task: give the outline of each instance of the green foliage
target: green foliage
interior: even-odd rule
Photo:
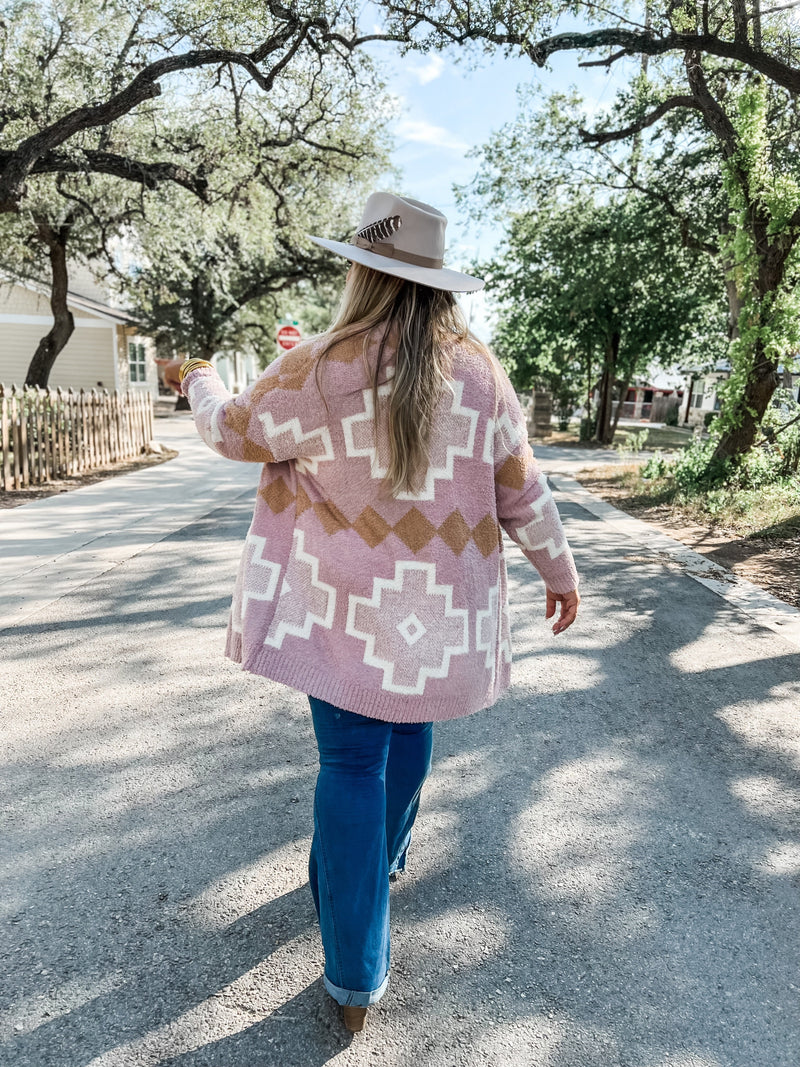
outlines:
[[[296,51],[280,28],[296,14],[267,6],[193,0],[92,3],[88,0],[0,0],[0,150],[11,152],[23,140],[42,131],[84,101],[102,102],[126,85],[148,62],[192,48],[250,48],[273,35],[274,46],[264,63],[279,65],[268,91],[235,64],[203,67],[162,79],[160,94],[106,126],[88,129],[72,137],[58,152],[76,172],[30,176],[18,215],[0,215],[0,266],[10,277],[43,279],[50,272],[46,247],[37,236],[38,219],[62,229],[71,261],[95,261],[102,255],[116,275],[121,296],[156,337],[163,352],[209,352],[234,348],[256,351],[264,360],[273,357],[275,321],[284,314],[302,315],[306,330],[326,321],[343,271],[341,264],[306,241],[308,231],[344,237],[367,189],[387,166],[389,143],[386,131],[392,107],[373,61],[365,54],[306,40]],[[100,152],[132,162],[121,170],[133,180],[93,173],[86,154]],[[182,180],[136,182],[141,166],[165,165]],[[319,3],[305,6],[305,15],[329,15],[347,23],[351,17],[346,8]],[[193,176],[201,174],[208,187],[203,201],[197,197]]]
[[[720,387],[721,411],[713,431],[718,435],[736,430],[747,412],[742,400],[757,363],[765,359],[772,362],[791,361],[800,346],[800,257],[796,246],[769,285],[763,260],[765,238],[795,239],[797,228],[796,214],[800,208],[800,168],[792,153],[787,157],[783,144],[795,121],[793,111],[787,112],[783,96],[761,78],[752,78],[729,89],[729,107],[737,137],[737,151],[722,163],[724,186],[730,205],[729,229],[720,242],[740,304],[736,333],[731,341],[728,355],[732,368],[730,376]]]
[[[650,203],[630,195],[601,201],[585,191],[572,199],[542,199],[533,210],[510,218],[506,241],[497,260],[484,268],[500,312],[494,343],[518,391],[530,388],[535,378],[544,379],[559,403],[574,405],[594,383],[599,366],[612,346],[618,346],[616,377],[627,381],[656,361],[667,363],[685,359],[699,346],[708,355],[724,351],[724,310],[719,290],[704,261],[665,230],[659,213]]]
[[[665,418],[665,426],[676,427],[679,425],[680,409],[680,404],[672,404],[667,410]]]
[[[623,441],[616,445],[615,448],[624,463],[633,457],[638,455],[645,447],[647,443],[649,435],[649,431],[646,427],[645,429],[627,434]]]
[[[715,440],[695,437],[690,446],[672,460],[658,452],[641,467],[641,474],[644,479],[672,486],[676,500],[689,499],[702,494],[710,513],[720,512],[728,508],[733,497],[742,498],[740,494],[769,489],[781,490],[800,501],[800,407],[787,392],[780,397],[781,403],[770,408],[762,424],[766,434],[758,446],[740,457],[714,461]]]

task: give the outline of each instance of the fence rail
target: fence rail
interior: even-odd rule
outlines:
[[[25,389],[0,385],[0,456],[2,464],[2,488],[7,491],[71,476],[116,462],[133,458],[145,451],[153,436],[153,398],[146,392],[122,392]]]

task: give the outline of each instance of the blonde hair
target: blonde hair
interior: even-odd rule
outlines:
[[[364,335],[364,354],[372,333],[378,327],[385,324],[372,374],[372,388],[376,441],[379,421],[379,378],[387,343],[396,348],[395,367],[388,407],[389,462],[384,484],[392,497],[401,492],[417,493],[421,487],[428,469],[430,441],[435,411],[443,388],[451,377],[452,347],[467,342],[493,362],[488,350],[471,333],[453,294],[376,271],[353,262],[335,319],[325,334],[326,342],[317,362],[317,372],[332,348],[342,340]]]

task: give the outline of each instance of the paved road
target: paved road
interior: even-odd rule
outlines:
[[[425,796],[407,875],[393,887],[393,976],[366,1034],[349,1041],[319,979],[321,955],[305,873],[316,757],[303,697],[240,671],[220,655],[234,565],[251,511],[252,472],[187,446],[181,461],[91,488],[95,527],[114,538],[112,554],[88,561],[92,540],[51,543],[59,512],[75,516],[82,492],[0,515],[0,537],[24,556],[32,613],[11,596],[12,626],[0,632],[4,731],[1,933],[0,1063],[16,1067],[366,1067],[373,1064],[433,1067],[797,1067],[800,1056],[800,787],[800,659],[797,646],[759,624],[628,533],[569,498],[562,506],[585,586],[581,625],[555,640],[542,622],[542,585],[516,550],[511,555],[515,650],[514,688],[496,708],[437,728],[434,772]],[[132,491],[150,493],[147,529],[112,519]],[[221,486],[207,507],[188,517],[183,508],[193,485]],[[24,539],[23,514],[48,548],[38,556]],[[47,592],[50,557],[60,560],[60,583]],[[179,441],[189,423],[171,420],[169,432]]]

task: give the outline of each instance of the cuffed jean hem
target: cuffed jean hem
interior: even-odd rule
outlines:
[[[366,1007],[375,1003],[382,997],[387,987],[389,979],[389,973],[377,989],[369,992],[349,990],[337,986],[330,981],[327,976],[323,974],[323,982],[328,993],[341,1005]]]

